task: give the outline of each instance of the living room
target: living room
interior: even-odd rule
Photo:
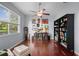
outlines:
[[[8,27],[7,28],[8,28],[8,30],[6,28],[7,32],[6,31],[2,31],[2,29],[0,29],[0,48],[2,50],[2,49],[11,49],[20,44],[20,43],[22,44],[23,43],[26,44],[26,45],[31,47],[31,46],[33,47],[32,45],[33,45],[33,43],[36,44],[38,47],[36,47],[37,49],[33,50],[32,54],[31,54],[33,56],[37,54],[37,56],[42,56],[43,55],[43,56],[54,56],[53,52],[49,53],[47,52],[47,54],[45,54],[46,51],[44,52],[44,51],[40,52],[40,49],[42,49],[43,50],[42,48],[44,48],[44,50],[46,49],[48,50],[48,49],[53,50],[53,48],[50,47],[53,47],[51,46],[53,44],[54,45],[55,42],[57,41],[54,39],[54,34],[56,33],[54,32],[54,21],[56,21],[58,19],[62,18],[63,16],[67,14],[74,14],[74,18],[72,17],[71,18],[73,18],[74,20],[73,19],[74,23],[71,24],[71,22],[70,23],[72,26],[74,25],[74,27],[73,28],[71,27],[74,31],[73,32],[74,33],[73,36],[74,36],[74,39],[73,40],[74,40],[73,46],[74,45],[74,49],[73,50],[74,50],[74,52],[76,55],[79,55],[79,48],[78,47],[79,47],[79,41],[78,38],[79,38],[78,34],[79,35],[78,30],[79,30],[79,26],[78,23],[79,23],[79,20],[78,19],[79,19],[79,2],[42,2],[40,3],[40,2],[0,2],[0,12],[1,14],[0,14],[0,17],[1,19],[0,19],[0,23],[4,22],[3,23],[5,23],[10,25],[7,25]],[[37,22],[37,21],[35,21],[35,19],[37,20],[38,19],[40,18],[40,21],[42,21],[42,18],[43,20],[46,20],[45,22],[43,22],[43,24],[46,24],[46,30],[45,29],[39,29],[39,31],[37,30],[36,29],[38,29],[36,27],[33,28],[33,26],[37,26],[31,23],[35,23],[36,24],[35,22]],[[44,38],[42,38],[44,36],[41,34],[39,36],[42,36],[42,37],[35,36],[39,34],[35,34],[35,32],[40,32],[44,34],[43,32],[49,33],[47,34],[47,36],[46,36],[47,38],[45,39],[45,37]],[[18,21],[10,22],[10,20],[3,20],[5,17],[6,19],[11,19],[9,17],[11,17],[11,14],[13,18],[17,18],[18,19]],[[43,16],[40,16],[37,14],[40,9],[44,11],[44,13],[42,14]],[[68,56],[69,54],[67,55],[67,54],[61,54],[61,55],[60,54],[57,54],[57,55],[55,54],[55,56],[62,56],[62,55]],[[28,31],[28,34],[25,33],[24,30],[25,27],[29,29],[25,31]],[[13,28],[9,28],[12,27],[12,25],[11,24],[14,24],[15,26],[13,26],[13,27],[16,27],[14,29]],[[4,14],[5,12],[10,14],[5,14],[4,16],[1,16],[2,14]],[[59,50],[63,49],[63,48],[60,48]],[[27,37],[25,38],[25,34]],[[45,44],[49,44],[49,46]],[[47,46],[46,48],[43,47]],[[71,38],[72,36],[69,36]],[[40,45],[42,48],[40,48]],[[4,10],[3,12],[2,10]],[[43,43],[42,41],[44,41]],[[47,48],[47,47],[49,47],[49,48]],[[56,47],[54,47],[55,49]],[[37,50],[39,50],[38,52]],[[32,21],[35,21],[35,22]],[[5,15],[7,15],[5,16]],[[3,19],[2,18],[3,17]],[[16,29],[14,30],[14,29]],[[33,29],[35,29],[33,30]],[[72,31],[70,30],[72,32]],[[48,39],[50,39],[48,40]],[[39,41],[41,41],[39,42]],[[51,43],[51,42],[53,42]],[[70,44],[71,44],[72,42]],[[42,53],[43,52],[43,54]],[[29,7],[28,7],[29,6]],[[1,12],[2,12],[2,13]],[[47,22],[46,22],[47,21]],[[15,22],[15,23],[14,23]],[[38,26],[39,27],[39,26]],[[44,31],[43,30],[44,30]],[[2,31],[2,32],[1,31]],[[6,32],[6,33],[5,32]],[[34,34],[35,34],[35,35]],[[41,39],[40,39],[41,38]],[[43,44],[44,43],[44,44]],[[43,44],[43,45],[42,44]],[[44,45],[44,46],[43,46]],[[31,49],[31,48],[30,48]],[[50,48],[51,48],[51,49]],[[37,51],[37,52],[36,51]],[[39,53],[38,53],[39,52]],[[62,52],[63,53],[63,52]],[[38,54],[37,53],[38,53]],[[70,56],[71,56],[71,55]]]

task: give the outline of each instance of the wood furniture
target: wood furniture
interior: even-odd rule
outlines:
[[[28,37],[28,27],[24,27],[24,37],[27,41]]]
[[[25,56],[30,54],[30,50],[29,47],[22,44],[23,45],[20,45],[14,48],[13,52],[15,56]]]
[[[55,21],[54,22],[54,39],[62,45],[69,50],[74,51],[74,14],[67,14],[63,16]]]
[[[50,37],[48,33],[44,32],[45,33],[34,33],[34,39],[43,40],[50,40]]]

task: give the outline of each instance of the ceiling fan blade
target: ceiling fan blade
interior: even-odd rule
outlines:
[[[48,13],[43,13],[43,15],[51,15]]]
[[[39,7],[40,8],[36,11],[31,10],[31,12],[35,13],[35,16],[38,16],[42,18],[43,15],[49,15],[51,14],[47,13],[46,9],[44,8],[41,9],[42,2],[41,4],[41,1],[38,5]]]

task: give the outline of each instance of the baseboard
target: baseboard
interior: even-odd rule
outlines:
[[[79,56],[79,53],[75,51],[74,53],[78,56]]]
[[[16,44],[9,48],[10,49],[11,49],[23,42],[25,40],[20,40],[20,41],[16,43]]]

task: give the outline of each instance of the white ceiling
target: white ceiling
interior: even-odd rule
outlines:
[[[38,7],[39,2],[12,2],[14,5],[15,6],[23,13],[26,15],[33,15],[34,13],[30,11],[34,10],[32,11],[37,11],[39,7],[39,5]],[[63,6],[63,3],[61,2],[42,2],[41,8],[45,8],[51,15],[56,14],[59,10],[60,12]]]

